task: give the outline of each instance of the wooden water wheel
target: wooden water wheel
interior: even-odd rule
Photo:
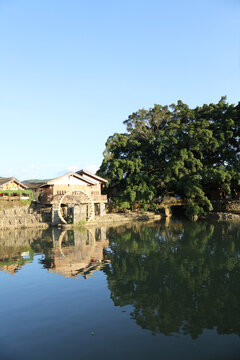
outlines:
[[[66,192],[61,198],[58,203],[58,215],[61,221],[65,224],[67,224],[66,214],[64,214],[63,210],[62,205],[65,205],[69,207],[73,207],[77,205],[87,204],[87,209],[86,220],[88,221],[92,220],[92,219],[94,215],[94,203],[90,195],[84,191],[71,191],[73,190]]]

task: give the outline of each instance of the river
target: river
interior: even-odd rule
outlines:
[[[181,359],[188,360],[229,359],[240,359],[240,225],[232,223],[202,222],[195,223],[175,220],[166,223],[162,222],[155,224],[135,224],[105,228],[96,228],[62,231],[58,229],[38,230],[37,229],[4,231],[0,231],[0,360],[85,359],[161,359],[168,360]]]

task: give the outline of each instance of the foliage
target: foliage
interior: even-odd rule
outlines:
[[[26,205],[30,204],[33,200],[33,194],[32,190],[0,190],[0,193],[4,195],[5,194],[9,196],[13,195],[14,194],[18,194],[19,196],[20,197],[16,199],[18,200],[19,198],[21,203],[21,204]],[[29,197],[29,199],[20,199],[20,198],[23,194],[27,194]],[[2,197],[1,200],[3,200]]]
[[[126,201],[121,201],[123,202],[119,201],[121,202],[116,201],[116,204],[118,204],[120,209],[123,210],[130,209],[130,203]]]
[[[67,218],[67,222],[68,224],[72,224],[73,222],[73,218],[72,214],[69,214]]]
[[[240,134],[240,102],[237,106],[226,103],[226,98],[222,98],[217,104],[205,105],[191,109],[185,104],[180,101],[176,104],[169,106],[156,105],[148,110],[142,109],[130,115],[124,123],[127,128],[127,132],[122,134],[116,133],[107,139],[103,162],[97,174],[110,180],[106,191],[113,201],[118,198],[118,202],[131,205],[136,202],[140,204],[155,202],[165,195],[178,195],[191,202],[186,206],[191,214],[200,214],[212,209],[211,200],[215,200],[220,197],[220,194],[238,196],[240,189],[240,146],[239,142]]]

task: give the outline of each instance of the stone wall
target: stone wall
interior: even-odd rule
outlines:
[[[217,212],[209,214],[209,218],[212,219],[220,221],[235,221],[239,222],[240,220],[240,214],[235,214],[227,212]]]
[[[82,204],[80,205],[76,205],[72,208],[73,220],[73,224],[76,224],[82,221],[86,221],[87,219],[87,206],[86,204]]]
[[[46,228],[51,220],[49,222],[49,213],[48,209],[44,209],[40,207],[34,207],[27,205],[29,206],[18,206],[4,209],[0,210],[0,229],[13,228],[20,228],[41,227]]]
[[[236,214],[240,214],[240,200],[231,200],[233,201],[228,201],[226,205],[226,211],[229,212]]]
[[[212,201],[213,208],[215,212],[223,212],[236,214],[240,214],[240,200],[223,200],[219,201]]]

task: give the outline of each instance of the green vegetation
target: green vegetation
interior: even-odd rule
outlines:
[[[19,200],[19,204],[24,205],[28,205],[32,203],[33,201],[33,194],[32,190],[1,190],[0,193],[1,196],[0,199],[4,201],[5,200],[14,200],[14,201],[14,203]],[[22,195],[23,196],[26,195],[30,198],[28,199],[21,199]],[[6,208],[6,204],[2,207]],[[16,197],[16,200],[13,199]],[[1,207],[1,202],[0,205]]]
[[[216,104],[205,105],[191,109],[185,104],[180,101],[176,104],[169,106],[156,105],[148,110],[142,109],[130,115],[124,123],[127,128],[127,132],[122,134],[116,133],[107,139],[103,162],[97,174],[110,180],[107,191],[109,197],[119,206],[125,209],[132,208],[137,204],[141,207],[147,204],[152,206],[165,196],[181,196],[185,201],[185,207],[188,215],[200,215],[212,209],[212,200],[216,200],[231,194],[235,198],[239,197],[240,187],[239,139],[240,135],[240,103],[236,106],[232,104],[227,104],[225,96]]]
[[[67,224],[72,224],[73,222],[73,215],[72,214],[68,214],[67,219]]]
[[[34,253],[31,247],[23,247],[15,249],[12,247],[5,247],[0,246],[0,250],[1,258],[0,267],[6,266],[10,266],[16,264],[20,266],[25,264],[29,262],[32,262]],[[29,257],[24,259],[20,253],[27,252],[29,253]]]
[[[50,180],[51,179],[29,179],[22,181],[23,184],[27,184],[31,183],[32,184],[43,184]]]

